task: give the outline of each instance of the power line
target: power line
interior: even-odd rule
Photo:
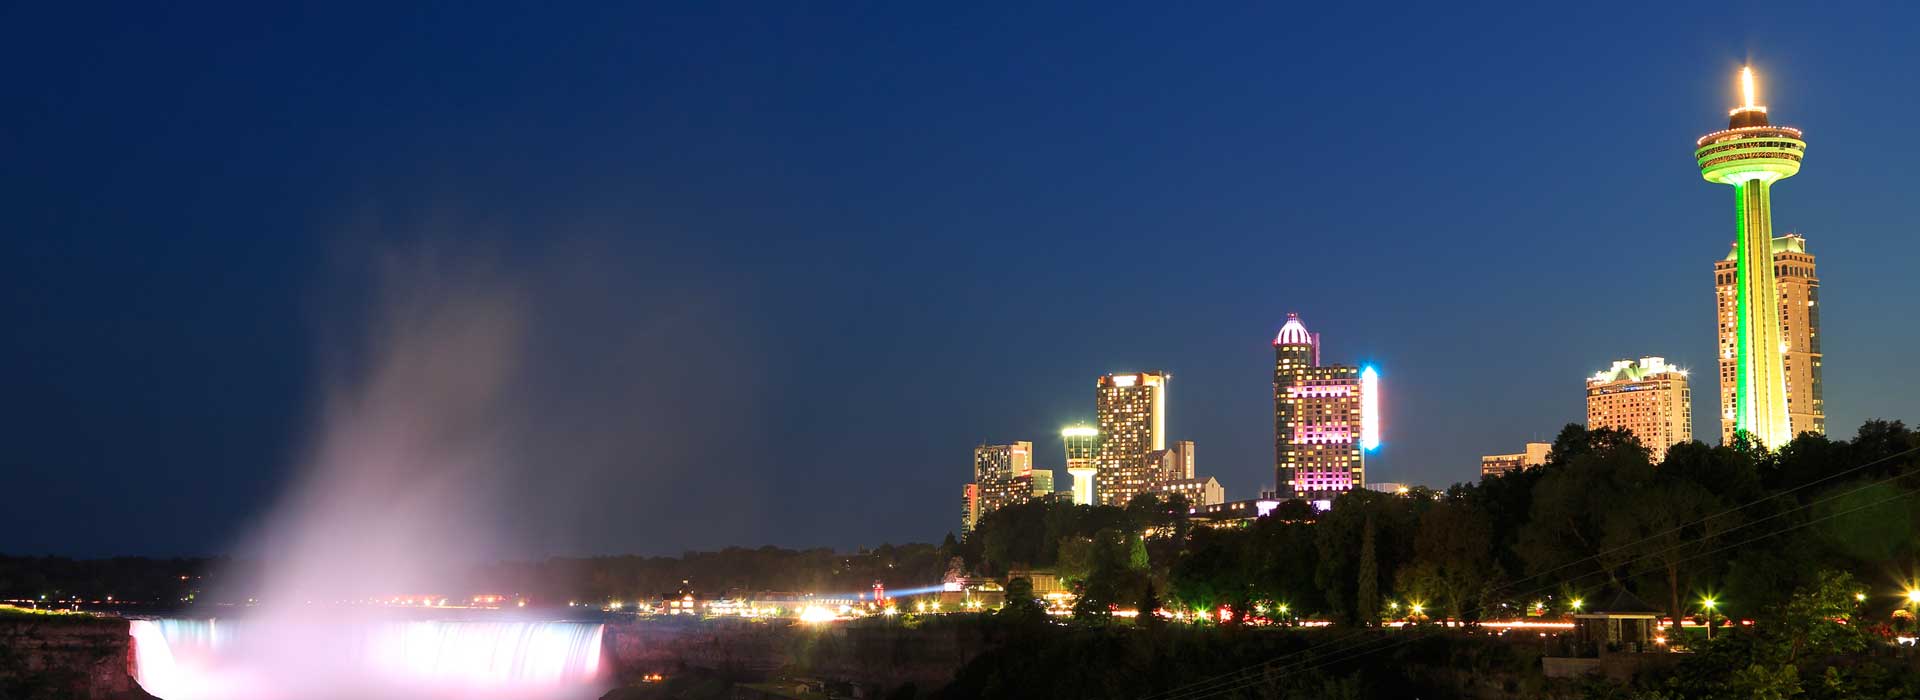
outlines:
[[[1879,464],[1893,459],[1920,451],[1920,447],[1914,447],[1876,459],[1848,469],[1833,473],[1798,486],[1725,510],[1677,526],[1671,529],[1579,559],[1565,563],[1553,568],[1516,581],[1508,585],[1516,585],[1557,572],[1571,566],[1599,559],[1603,557],[1685,529],[1725,515],[1731,514],[1811,487]],[[1755,522],[1763,522],[1781,514],[1776,514]]]

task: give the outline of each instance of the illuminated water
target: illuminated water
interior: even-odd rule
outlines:
[[[606,689],[600,667],[603,624],[582,622],[500,621],[338,620],[318,617],[270,624],[246,620],[134,620],[130,626],[135,645],[136,679],[146,691],[165,700],[250,700],[368,698],[475,698],[565,700],[596,697]]]

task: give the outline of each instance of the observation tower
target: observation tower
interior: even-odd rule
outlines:
[[[1793,438],[1789,420],[1783,358],[1787,348],[1782,330],[1773,263],[1770,191],[1775,182],[1797,174],[1806,146],[1800,129],[1770,125],[1767,108],[1756,103],[1755,79],[1749,66],[1740,75],[1744,104],[1729,111],[1729,127],[1698,138],[1695,156],[1704,180],[1733,186],[1736,196],[1736,322],[1734,351],[1737,355],[1734,434],[1744,432],[1770,449],[1777,449]]]
[[[1061,434],[1065,449],[1067,470],[1072,478],[1072,503],[1079,505],[1092,505],[1094,501],[1094,483],[1097,472],[1096,461],[1099,432],[1090,426],[1072,426],[1062,430]]]

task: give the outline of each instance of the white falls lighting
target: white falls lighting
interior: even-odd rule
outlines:
[[[296,624],[261,625],[244,620],[133,620],[135,678],[147,692],[165,700],[263,700],[348,697],[365,698],[503,698],[554,700],[595,697],[605,688],[600,671],[603,625],[583,622],[340,620],[316,618]],[[297,633],[306,646],[289,660],[284,635]],[[267,677],[253,669],[270,668],[283,672]]]

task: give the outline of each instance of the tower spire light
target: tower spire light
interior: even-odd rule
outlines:
[[[1729,116],[1734,118],[1731,126],[1766,126],[1764,118],[1769,108],[1758,103],[1758,93],[1755,76],[1750,66],[1743,66],[1739,75],[1743,103],[1729,110]]]

